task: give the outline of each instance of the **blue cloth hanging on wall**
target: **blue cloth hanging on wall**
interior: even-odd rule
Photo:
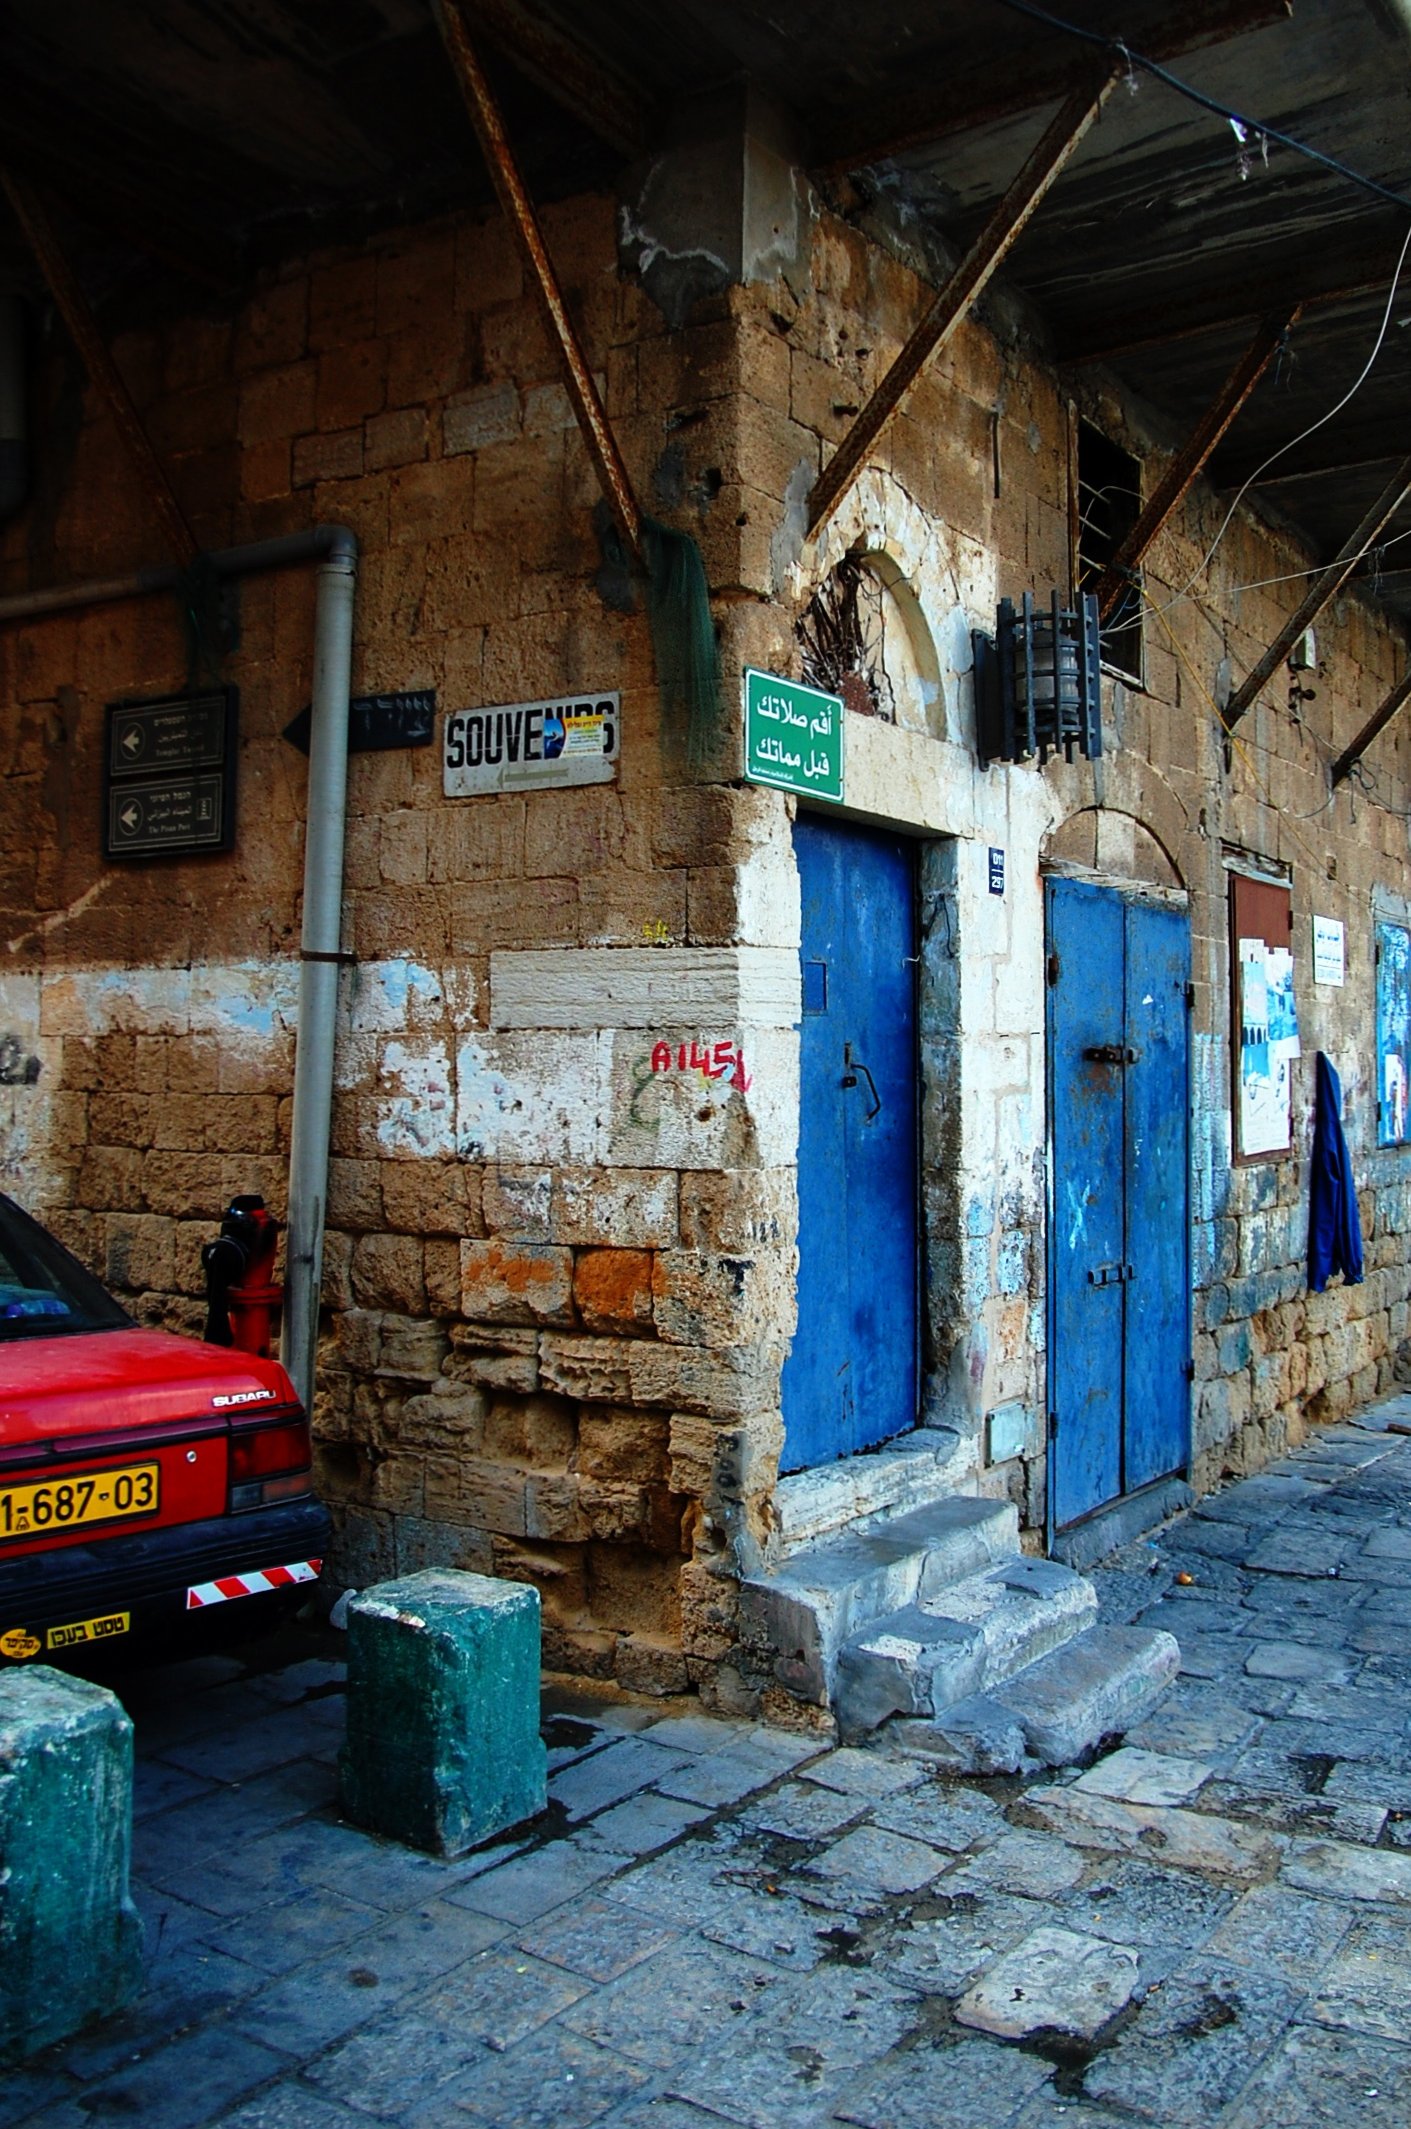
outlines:
[[[1363,1279],[1363,1251],[1358,1204],[1341,1117],[1340,1077],[1324,1053],[1316,1056],[1316,1092],[1310,1187],[1310,1212],[1307,1283],[1314,1292],[1323,1291],[1332,1272],[1340,1271],[1349,1285]]]

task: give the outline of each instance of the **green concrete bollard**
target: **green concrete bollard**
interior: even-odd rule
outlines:
[[[0,2063],[13,2064],[125,2005],[140,1987],[142,1927],[128,1890],[132,1810],[132,1723],[111,1691],[41,1665],[0,1673]]]
[[[456,1570],[430,1570],[364,1590],[348,1605],[348,1736],[340,1758],[341,1799],[348,1817],[365,1827],[440,1856],[453,1856],[543,1811],[546,1803],[546,1752],[539,1734],[540,1606],[536,1589]]]

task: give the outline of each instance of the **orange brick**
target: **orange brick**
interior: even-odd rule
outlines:
[[[610,1249],[580,1251],[575,1262],[573,1292],[586,1330],[624,1335],[649,1331],[652,1320],[652,1257],[649,1251]]]

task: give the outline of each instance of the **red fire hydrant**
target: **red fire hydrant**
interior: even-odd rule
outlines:
[[[271,1281],[280,1228],[259,1195],[240,1195],[232,1199],[222,1222],[219,1238],[203,1246],[202,1262],[206,1277],[208,1310],[205,1337],[208,1343],[240,1349],[262,1357],[270,1357],[276,1313],[282,1301],[283,1288]]]

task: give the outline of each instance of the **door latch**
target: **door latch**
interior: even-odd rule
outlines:
[[[1090,1268],[1087,1275],[1089,1283],[1099,1287],[1120,1284],[1130,1281],[1135,1277],[1135,1268],[1130,1262],[1114,1261]]]
[[[866,1064],[854,1056],[852,1042],[844,1042],[844,1059],[845,1071],[841,1083],[844,1088],[851,1088],[859,1084],[859,1077],[865,1079],[871,1103],[865,1121],[871,1121],[881,1112],[882,1102],[872,1075]]]
[[[1134,1047],[1117,1044],[1104,1044],[1085,1047],[1082,1053],[1084,1060],[1111,1065],[1127,1065],[1137,1062],[1138,1053]]]

